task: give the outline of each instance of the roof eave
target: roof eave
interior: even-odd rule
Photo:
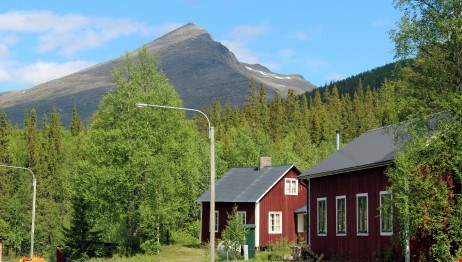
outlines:
[[[370,164],[359,166],[357,166],[341,169],[330,171],[319,173],[313,174],[301,175],[300,174],[299,179],[309,179],[328,176],[333,175],[340,174],[357,171],[368,169],[385,166],[391,165],[393,162],[393,160],[385,160],[387,161],[378,162]]]

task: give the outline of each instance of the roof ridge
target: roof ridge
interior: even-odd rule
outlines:
[[[269,167],[276,167],[291,166],[295,166],[295,164],[281,164],[279,165],[264,166],[266,167],[264,168]],[[257,168],[258,166],[234,166],[236,167],[232,167],[229,169],[234,168]]]

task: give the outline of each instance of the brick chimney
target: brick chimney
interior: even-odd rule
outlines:
[[[270,166],[272,165],[272,161],[271,157],[260,157],[259,160],[258,166],[258,170],[260,170],[264,168],[265,167]]]

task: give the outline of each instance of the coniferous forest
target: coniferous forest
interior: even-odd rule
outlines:
[[[195,199],[209,187],[209,154],[207,122],[202,116],[186,117],[185,113],[151,108],[135,108],[136,102],[147,102],[181,107],[181,100],[163,74],[159,72],[157,62],[144,50],[135,58],[126,56],[122,67],[113,74],[115,88],[104,97],[91,123],[83,123],[78,114],[78,106],[74,107],[70,126],[63,127],[56,109],[52,108],[50,116],[37,116],[33,109],[25,114],[23,128],[11,124],[4,113],[0,116],[0,162],[9,165],[30,167],[37,179],[37,208],[35,249],[38,254],[51,255],[59,245],[75,250],[71,243],[87,243],[79,247],[89,256],[96,256],[96,251],[88,243],[100,242],[112,244],[120,254],[131,254],[142,252],[155,252],[160,244],[189,241],[196,242],[199,231],[199,207]],[[216,103],[204,110],[215,128],[217,179],[230,168],[237,166],[255,166],[259,156],[272,156],[274,164],[293,163],[302,170],[307,169],[335,150],[335,131],[340,129],[343,144],[367,130],[396,122],[399,118],[390,103],[390,91],[386,88],[375,91],[358,83],[357,90],[352,97],[347,94],[340,96],[336,88],[314,96],[296,96],[291,90],[285,98],[276,94],[273,100],[267,99],[264,85],[250,81],[248,95],[242,108]],[[5,251],[7,255],[17,256],[28,253],[30,236],[31,193],[30,174],[22,171],[0,168],[1,201],[0,208],[0,234],[5,236]],[[86,230],[83,240],[76,241],[72,230]]]
[[[52,107],[49,115],[38,116],[34,109],[25,113],[23,127],[11,124],[4,113],[0,115],[0,164],[27,167],[33,171],[37,180],[37,212],[35,232],[35,254],[52,258],[58,245],[73,258],[80,259],[113,254],[130,255],[139,253],[156,254],[160,245],[172,243],[183,245],[198,245],[200,209],[195,199],[209,187],[209,151],[207,121],[200,115],[189,117],[183,111],[154,108],[136,108],[137,102],[181,107],[182,101],[159,68],[159,63],[143,48],[136,57],[125,56],[120,67],[112,73],[114,86],[102,100],[90,123],[81,123],[78,104],[74,107],[71,126],[62,126],[59,113]],[[296,96],[291,90],[284,98],[277,93],[272,99],[268,99],[264,85],[250,80],[247,98],[243,107],[232,107],[230,103],[216,103],[204,110],[215,128],[217,179],[233,166],[256,166],[258,157],[270,156],[274,165],[292,163],[304,172],[335,150],[335,135],[337,128],[341,135],[341,144],[345,144],[370,129],[397,123],[406,123],[408,141],[387,170],[398,237],[400,242],[425,240],[430,248],[413,256],[418,261],[453,261],[462,256],[462,221],[461,196],[462,172],[462,53],[462,2],[441,0],[421,1],[400,0],[393,3],[404,15],[391,35],[396,45],[396,58],[407,59],[393,70],[394,78],[381,80],[381,87],[365,85],[359,78],[353,91],[342,92],[334,85],[311,94]],[[4,238],[4,254],[12,257],[28,254],[30,244],[32,188],[30,173],[23,170],[0,167],[0,237]]]

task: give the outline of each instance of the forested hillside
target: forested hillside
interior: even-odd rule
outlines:
[[[91,239],[117,246],[117,252],[126,255],[140,252],[155,253],[159,243],[197,241],[199,209],[195,199],[209,187],[207,124],[202,116],[187,119],[184,113],[151,108],[137,109],[134,103],[145,102],[181,106],[179,97],[163,75],[157,71],[156,63],[146,52],[140,54],[141,64],[134,64],[130,57],[125,58],[124,65],[114,75],[115,88],[102,101],[90,127],[84,129],[76,106],[70,127],[62,127],[59,114],[53,108],[51,118],[37,116],[34,109],[25,116],[23,128],[11,125],[3,112],[0,119],[0,162],[9,165],[31,167],[37,178],[36,253],[51,257],[57,245],[72,249],[76,240],[72,231],[82,227],[88,230],[87,238],[81,241],[88,243]],[[317,92],[313,99],[299,98],[291,91],[285,99],[277,95],[269,103],[263,85],[251,81],[244,108],[231,107],[229,102],[223,105],[217,102],[205,111],[215,128],[217,179],[233,166],[255,166],[259,156],[271,156],[274,164],[292,163],[304,171],[335,150],[335,130],[340,129],[343,144],[367,130],[398,121],[393,105],[394,91],[386,87],[379,91],[357,87],[353,100],[347,95],[340,96],[336,88],[321,95]],[[30,181],[29,174],[16,170],[0,168],[0,183],[2,190],[0,205],[0,235],[5,236],[5,253],[12,256],[23,255],[28,252],[31,206]],[[97,254],[88,250],[88,256]]]
[[[406,59],[391,63],[378,67],[374,69],[363,72],[346,78],[342,80],[334,81],[313,91],[307,92],[307,95],[313,97],[318,90],[322,95],[326,88],[332,91],[333,87],[336,86],[338,90],[340,96],[344,94],[349,94],[352,98],[360,82],[364,89],[368,87],[372,89],[380,89],[386,80],[395,80],[398,76],[399,72],[399,68],[412,65],[412,59]]]

